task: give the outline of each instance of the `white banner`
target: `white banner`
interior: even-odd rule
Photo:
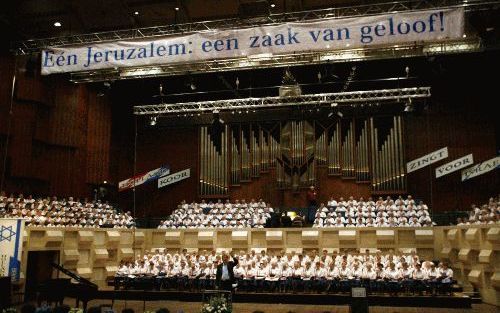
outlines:
[[[470,168],[466,169],[462,171],[462,181],[464,181],[477,176],[481,175],[498,168],[500,167],[500,156],[498,156],[478,164]]]
[[[473,164],[473,156],[474,155],[470,154],[463,157],[450,162],[443,165],[437,168],[436,169],[436,178],[438,178],[459,170],[463,168],[467,167]]]
[[[249,28],[218,31],[203,31],[183,36],[158,37],[154,39],[118,41],[92,44],[80,46],[54,47],[42,51],[41,66],[41,73],[45,75],[55,73],[61,73],[125,67],[156,65],[184,62],[192,62],[219,59],[261,56],[283,55],[304,52],[338,50],[409,43],[442,41],[462,38],[464,31],[464,12],[462,8],[451,9],[419,11],[339,19],[325,19],[307,22],[299,22]]]
[[[417,170],[427,166],[440,160],[444,159],[448,157],[448,151],[447,147],[446,147],[430,153],[407,163],[407,173],[409,173]]]
[[[143,184],[152,180],[154,180],[162,176],[168,175],[170,172],[169,166],[165,164],[165,166],[152,170],[146,173],[142,174],[136,176],[119,182],[119,190],[120,192]]]
[[[22,250],[24,226],[24,219],[4,218],[6,219],[0,219],[0,276],[10,276],[13,281],[18,281],[20,277],[21,263]]]
[[[190,169],[186,169],[186,170],[181,171],[158,179],[158,189],[163,187],[180,181],[190,177]]]

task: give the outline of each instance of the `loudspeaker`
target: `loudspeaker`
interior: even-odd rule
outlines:
[[[11,277],[0,277],[0,311],[11,306],[11,295],[12,291],[11,284]]]

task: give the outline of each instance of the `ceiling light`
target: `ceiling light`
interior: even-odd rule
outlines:
[[[139,15],[139,13],[140,12],[136,11],[135,10],[134,15]]]
[[[192,91],[193,89],[193,91],[197,89],[196,85],[192,82],[191,84],[190,82],[190,87]]]
[[[175,11],[179,11],[179,7],[175,7]]]
[[[410,98],[409,98],[407,103],[405,105],[404,112],[412,112],[414,111],[414,107],[412,103],[412,99]]]
[[[157,117],[155,116],[153,117],[151,117],[149,123],[151,126],[155,126],[157,122]]]
[[[62,26],[61,22],[58,22],[58,21],[53,24],[55,27],[61,27]]]
[[[335,107],[338,106],[338,103],[334,102],[332,104],[331,102],[331,107]]]
[[[275,6],[274,2],[273,4],[272,2],[270,6],[272,7],[270,8],[272,8],[276,7]]]

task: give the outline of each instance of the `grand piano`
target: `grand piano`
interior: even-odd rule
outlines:
[[[81,300],[85,310],[89,301],[95,298],[99,287],[97,285],[56,263],[52,263],[51,266],[71,278],[63,278],[51,279],[39,285],[37,289],[37,301],[39,305],[43,302],[56,303],[62,304],[65,297],[75,298],[77,308]],[[72,278],[75,282],[71,282]]]

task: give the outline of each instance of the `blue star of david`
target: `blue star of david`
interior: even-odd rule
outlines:
[[[12,230],[12,226],[7,227],[3,226],[1,226],[0,231],[0,242],[5,241],[11,241],[12,237],[14,237],[16,234],[17,233]]]

